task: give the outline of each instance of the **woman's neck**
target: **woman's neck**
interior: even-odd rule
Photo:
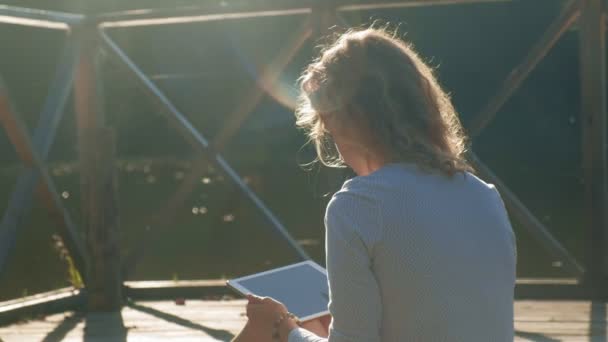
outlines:
[[[388,159],[376,156],[372,157],[367,157],[363,156],[360,158],[356,158],[349,163],[347,163],[353,170],[358,176],[366,176],[378,170],[389,163],[391,162]]]
[[[391,162],[390,154],[386,148],[378,144],[371,143],[369,138],[360,138],[354,139],[348,137],[353,136],[367,136],[353,133],[349,135],[341,134],[333,134],[333,138],[339,153],[346,164],[359,176],[365,176],[374,172]]]

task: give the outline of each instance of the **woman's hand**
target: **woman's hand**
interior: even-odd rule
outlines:
[[[288,313],[287,308],[281,303],[269,297],[261,297],[253,295],[247,295],[248,302],[247,307],[248,327],[254,331],[271,333],[275,329],[274,325],[278,321],[280,317]],[[297,327],[296,323],[289,319],[283,319],[279,327],[277,327],[281,341],[287,341],[287,336],[291,330]]]
[[[261,297],[249,294],[251,295],[247,295],[248,303],[246,308],[248,320],[258,328],[272,330],[274,324],[280,317],[288,312],[287,308],[281,303],[269,297]]]
[[[247,295],[248,302],[247,306],[248,328],[261,333],[265,332],[267,333],[274,330],[274,325],[282,315],[289,313],[285,305],[269,297],[262,297],[251,295]],[[331,316],[327,315],[310,321],[304,322],[301,327],[312,332],[321,337],[327,338],[329,325],[331,321]],[[281,340],[285,341],[287,336],[292,329],[298,327],[292,320],[284,320],[279,328]]]

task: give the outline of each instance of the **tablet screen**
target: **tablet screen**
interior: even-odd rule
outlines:
[[[266,296],[271,297],[285,304],[288,310],[297,316],[302,320],[308,320],[328,314],[329,293],[326,272],[322,267],[310,261],[306,261],[292,265],[228,281],[228,284],[240,293],[245,294],[251,293],[260,296]]]

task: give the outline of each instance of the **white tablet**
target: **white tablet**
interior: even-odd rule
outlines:
[[[289,311],[296,315],[300,320],[305,321],[328,315],[329,290],[326,270],[312,261],[307,261],[227,281],[227,285],[242,295],[253,294],[259,296],[271,297],[283,303]]]

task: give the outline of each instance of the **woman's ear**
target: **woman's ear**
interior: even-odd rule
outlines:
[[[327,113],[323,113],[319,115],[324,128],[332,137],[339,136],[347,134],[347,122],[342,121],[341,123],[340,120],[341,114],[340,116],[337,112],[331,112]]]

